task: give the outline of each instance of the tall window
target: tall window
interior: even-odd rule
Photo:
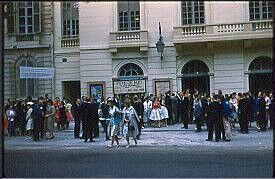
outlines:
[[[119,17],[118,22],[119,31],[139,30],[140,30],[140,12],[139,1],[118,1],[118,13]]]
[[[250,20],[256,20],[271,19],[272,17],[272,7],[271,3],[273,2],[263,1],[249,1],[249,8],[250,16]]]
[[[21,35],[30,35],[41,32],[41,19],[40,10],[41,12],[40,4],[39,2],[25,1],[23,2],[11,2],[7,3],[6,9],[7,15],[7,33],[15,33]]]
[[[118,76],[143,76],[143,71],[138,65],[131,63],[129,63],[121,67],[118,73]]]
[[[23,2],[20,2],[19,5],[19,34],[33,34],[37,32],[40,32],[40,13],[39,2],[36,2],[27,1]]]
[[[20,79],[19,88],[20,89],[19,92],[19,97],[23,97],[24,98],[30,96],[32,96],[33,98],[35,91],[34,93],[34,88],[35,84],[34,79]],[[30,67],[34,67],[33,63],[27,59],[23,60],[20,64],[20,66]]]
[[[182,23],[183,25],[190,24],[203,24],[204,22],[204,2],[202,1],[182,1]]]
[[[62,38],[69,38],[78,37],[79,35],[79,13],[78,4],[79,3],[71,1],[73,2],[62,2],[62,17],[63,21],[62,28]]]

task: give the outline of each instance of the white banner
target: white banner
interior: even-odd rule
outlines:
[[[30,67],[20,66],[20,79],[26,79],[30,78],[35,79],[52,79],[54,76],[54,68],[40,68]]]
[[[146,92],[145,85],[145,80],[130,80],[128,81],[114,81],[114,94],[118,94],[133,93],[144,93]]]

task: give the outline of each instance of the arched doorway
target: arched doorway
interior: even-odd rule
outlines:
[[[270,57],[262,56],[261,57],[257,57],[257,58],[253,60],[249,66],[249,90],[250,90],[252,94],[257,95],[259,91],[264,92],[271,92],[272,90],[272,61]]]
[[[114,82],[114,94],[119,96],[122,102],[127,97],[133,98],[132,97],[136,95],[140,96],[141,98],[141,95],[146,93],[146,81],[144,77],[144,73],[141,67],[133,63],[127,63],[120,68],[117,75],[118,77]]]
[[[206,64],[203,62],[199,60],[193,60],[184,65],[184,66],[182,70],[182,88],[184,91],[188,89],[189,89],[190,93],[193,94],[197,91],[200,93],[198,94],[205,93],[209,95],[210,91],[210,87],[209,70]]]

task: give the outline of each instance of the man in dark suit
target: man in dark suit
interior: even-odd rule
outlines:
[[[143,104],[141,100],[137,98],[139,97],[138,96],[134,96],[134,102],[133,106],[136,111],[138,116],[139,116],[139,119],[142,119],[143,115],[143,110],[144,112],[143,105]],[[137,121],[138,125],[138,134],[136,138],[139,140],[140,138],[141,133],[141,129],[143,125],[142,120],[139,121],[141,122]]]
[[[176,97],[176,93],[173,93],[171,97],[172,111],[172,123],[175,124],[177,120],[178,112],[178,98]]]
[[[34,105],[33,118],[33,140],[35,141],[39,141],[39,133],[41,136],[42,139],[43,137],[43,130],[44,120],[44,116],[45,112],[44,114],[43,102],[40,98],[37,105]]]
[[[87,110],[87,117],[85,121],[84,122],[84,129],[85,133],[84,138],[84,142],[87,142],[88,139],[90,139],[90,142],[95,142],[94,139],[95,135],[96,122],[98,126],[98,118],[99,120],[98,111],[98,106],[95,101],[94,99],[90,100],[87,100],[91,103],[88,103]]]
[[[80,136],[79,137],[80,133],[80,116],[81,112],[80,105],[81,102],[79,98],[77,98],[72,108],[72,112],[74,119],[75,124],[74,129],[74,136],[75,138],[79,138]]]
[[[189,111],[190,107],[189,109],[190,105],[189,105],[190,103],[188,98],[188,94],[186,93],[185,92],[182,102],[182,117],[183,125],[185,126],[182,126],[186,129],[188,129],[189,117]]]
[[[172,118],[172,106],[170,94],[170,91],[168,91],[167,93],[166,91],[165,102],[165,107],[167,108],[169,117],[168,122],[170,124],[172,124],[172,120],[171,122]]]
[[[208,117],[209,118],[208,123],[208,139],[205,141],[212,141],[213,139],[213,132],[215,128],[215,141],[217,142],[220,140],[221,136],[221,132],[222,114],[222,107],[218,100],[218,96],[216,95],[214,95],[213,98],[213,102],[211,102],[209,106]]]
[[[248,114],[249,110],[248,112],[249,99],[245,97],[247,96],[246,95],[245,93],[243,94],[239,94],[240,98],[240,100],[238,106],[238,111],[240,127],[241,133],[246,134],[244,133],[248,133],[248,122],[249,124],[248,118]]]
[[[80,104],[80,118],[82,129],[82,136],[79,138],[84,139],[85,133],[85,126],[87,119],[88,115],[87,114],[87,110],[88,104],[87,99],[84,95],[82,98],[82,100]]]

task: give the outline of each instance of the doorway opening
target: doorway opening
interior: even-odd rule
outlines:
[[[256,96],[257,96],[259,92],[270,93],[272,90],[272,62],[271,58],[264,56],[260,56],[262,57],[257,57],[256,59],[252,61],[249,67],[249,89],[252,94]]]
[[[189,90],[189,92],[192,94],[196,94],[194,93],[198,92],[198,94],[202,94],[206,93],[208,96],[210,93],[210,87],[209,70],[207,66],[204,62],[197,60],[192,60],[185,65],[182,70],[182,88],[184,91]]]
[[[71,102],[75,101],[78,97],[79,99],[81,95],[80,86],[80,81],[63,81],[62,84],[62,93],[64,98],[70,100]]]

